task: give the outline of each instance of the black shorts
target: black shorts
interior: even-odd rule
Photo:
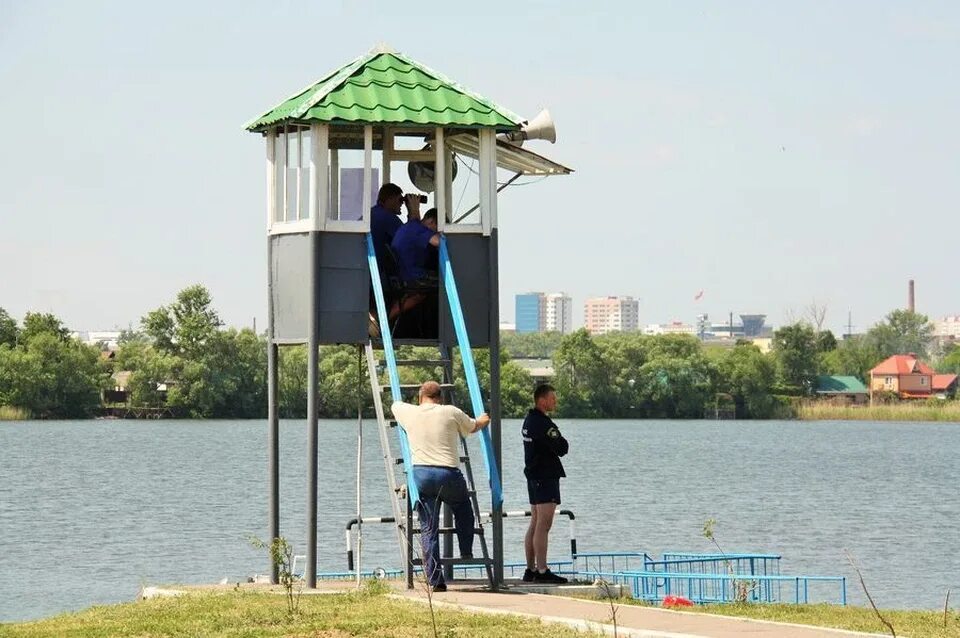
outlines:
[[[550,503],[561,504],[561,499],[560,495],[559,478],[553,479],[527,479],[529,500],[530,504],[537,504]]]

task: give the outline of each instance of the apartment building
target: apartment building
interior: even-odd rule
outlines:
[[[587,299],[584,308],[585,329],[593,335],[598,335],[613,332],[627,332],[639,330],[639,302],[630,296],[607,296]]]
[[[553,331],[565,334],[573,331],[572,310],[572,298],[562,292],[549,293],[537,292],[522,293],[515,296],[515,314],[516,332],[521,333]]]

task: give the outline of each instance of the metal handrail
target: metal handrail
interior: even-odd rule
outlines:
[[[345,528],[346,548],[346,553],[348,568],[351,572],[355,572],[352,533],[353,528],[359,524],[362,525],[374,523],[396,523],[395,517],[391,516],[354,518],[348,521]],[[569,521],[570,547],[571,559],[575,567],[578,555],[577,550],[576,528],[575,524],[576,516],[570,509],[562,509],[557,511],[558,515],[567,517]],[[515,510],[502,512],[502,518],[528,518],[533,514],[528,510]],[[481,512],[480,517],[485,520],[492,519],[492,512]],[[418,521],[418,516],[414,512],[413,519]]]

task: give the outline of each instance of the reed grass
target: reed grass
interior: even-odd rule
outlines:
[[[26,420],[30,418],[30,412],[24,409],[11,406],[0,406],[0,421]]]
[[[806,402],[797,406],[797,418],[804,420],[859,420],[882,421],[927,421],[960,422],[960,401],[950,400],[931,400],[870,406],[842,405],[814,402]]]

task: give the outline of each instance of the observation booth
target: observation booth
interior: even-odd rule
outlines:
[[[438,331],[410,343],[451,347],[490,349],[489,433],[494,471],[501,463],[497,208],[497,193],[519,177],[569,174],[571,170],[521,146],[525,139],[555,139],[548,113],[529,122],[402,54],[381,46],[324,76],[247,124],[246,130],[262,135],[266,145],[268,297],[269,534],[272,540],[281,536],[279,513],[278,348],[292,344],[307,344],[307,522],[305,582],[308,588],[316,587],[318,482],[318,357],[321,344],[351,344],[377,351],[393,350],[389,330],[381,321],[382,338],[369,336],[372,290],[380,285],[371,274],[371,210],[381,184],[409,179],[416,189],[405,188],[406,193],[427,192],[431,201],[420,210],[436,207],[444,254],[455,275],[461,308],[450,307],[450,280],[442,279],[436,312]],[[503,582],[502,505],[493,504],[492,515],[492,579]],[[272,564],[271,579],[277,583],[278,569]]]

